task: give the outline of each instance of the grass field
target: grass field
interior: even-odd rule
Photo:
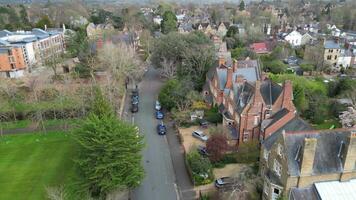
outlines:
[[[74,153],[74,145],[69,135],[58,132],[53,132],[45,134],[25,134],[6,136],[0,137],[0,199],[18,200],[22,199],[31,200],[37,200],[46,199],[46,187],[50,186],[69,185],[74,175],[74,169],[72,160]]]

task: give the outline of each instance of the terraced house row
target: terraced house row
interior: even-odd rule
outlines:
[[[263,190],[263,200],[276,200],[282,195],[291,199],[317,200],[322,199],[337,199],[341,196],[345,199],[353,199],[356,195],[356,129],[313,130],[312,126],[299,117],[298,113],[293,103],[293,89],[291,81],[286,81],[282,84],[275,83],[262,73],[259,61],[249,59],[236,61],[231,59],[231,55],[224,47],[224,43],[220,43],[220,47],[217,53],[218,59],[217,66],[209,71],[207,75],[207,81],[204,87],[203,94],[207,103],[218,106],[223,118],[223,122],[231,131],[231,138],[237,145],[254,140],[258,141],[261,146],[260,161],[260,174],[264,181]]]

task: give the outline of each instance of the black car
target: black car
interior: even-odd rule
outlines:
[[[139,96],[139,92],[138,89],[134,89],[131,93],[131,96]]]
[[[160,135],[165,135],[167,131],[166,126],[162,123],[160,124],[158,124],[157,127],[157,133]]]
[[[197,148],[198,153],[203,156],[209,156],[209,154],[206,147],[204,146],[199,145]]]
[[[203,128],[207,128],[208,126],[208,121],[207,121],[204,119],[200,119],[199,121],[199,125]]]
[[[132,104],[131,107],[131,112],[134,113],[138,112],[138,104]]]

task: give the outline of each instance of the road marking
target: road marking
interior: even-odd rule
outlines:
[[[177,184],[175,183],[174,182],[174,186],[176,194],[176,199],[179,200],[180,200],[180,198]]]
[[[132,124],[134,124],[134,114],[132,117]]]

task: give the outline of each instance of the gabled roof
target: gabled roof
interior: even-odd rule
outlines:
[[[259,53],[264,53],[268,52],[267,44],[265,42],[261,42],[259,43],[253,43],[250,47],[254,52]]]
[[[285,124],[285,125],[275,132],[262,142],[263,147],[267,149],[269,151],[279,136],[282,134],[283,130],[287,132],[290,131],[305,131],[312,130],[312,127],[306,122],[300,118],[298,117],[296,117],[294,118]],[[272,121],[274,116],[273,116],[268,120]]]
[[[218,78],[219,83],[218,83],[220,91],[221,89],[222,91],[225,87],[227,79],[227,69],[225,68],[217,68],[216,70]]]
[[[242,83],[244,84],[238,85],[240,84],[235,84],[233,85],[233,89],[235,101],[235,108],[238,113],[241,113],[246,106],[249,102],[252,97],[253,97],[255,88],[249,83],[247,82]]]
[[[273,105],[278,98],[282,92],[283,88],[279,85],[275,83],[268,79],[261,83],[260,90],[260,92],[263,98],[264,102],[268,105]]]

